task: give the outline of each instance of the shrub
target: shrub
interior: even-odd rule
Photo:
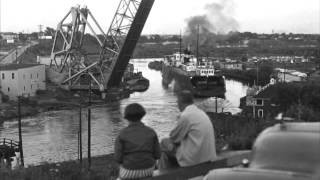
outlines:
[[[9,101],[9,96],[5,95],[2,95],[2,102],[4,102],[4,103]]]

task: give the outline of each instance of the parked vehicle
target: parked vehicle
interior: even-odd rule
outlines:
[[[320,123],[282,123],[267,129],[259,135],[254,144],[252,152],[252,159],[250,163],[245,163],[243,167],[219,169],[210,171],[204,180],[290,180],[320,180]]]

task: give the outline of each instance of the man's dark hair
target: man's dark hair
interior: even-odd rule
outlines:
[[[125,108],[124,117],[126,119],[133,122],[139,121],[143,118],[146,113],[145,109],[139,104],[137,103],[132,103],[134,104],[130,104]]]
[[[186,104],[193,104],[194,100],[193,102],[193,95],[191,91],[187,90],[184,90],[178,93],[178,99],[181,103]]]

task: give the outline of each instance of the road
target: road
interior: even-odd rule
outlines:
[[[10,51],[8,55],[7,55],[2,59],[0,61],[0,65],[4,65],[12,63],[20,56],[30,47],[35,45],[39,43],[37,41],[33,41],[24,46],[18,47],[15,49]]]

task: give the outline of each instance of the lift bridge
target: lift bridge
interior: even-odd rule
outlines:
[[[50,68],[52,72],[61,76],[59,84],[71,90],[88,90],[90,88],[97,90],[103,94],[110,88],[119,86],[121,82],[124,73],[137,43],[154,2],[154,0],[121,0],[107,33],[105,33],[91,12],[87,7],[73,7],[60,22],[57,27],[51,54],[51,59]],[[85,35],[87,28],[94,38],[99,49],[95,55],[87,53],[84,49],[86,35]]]

